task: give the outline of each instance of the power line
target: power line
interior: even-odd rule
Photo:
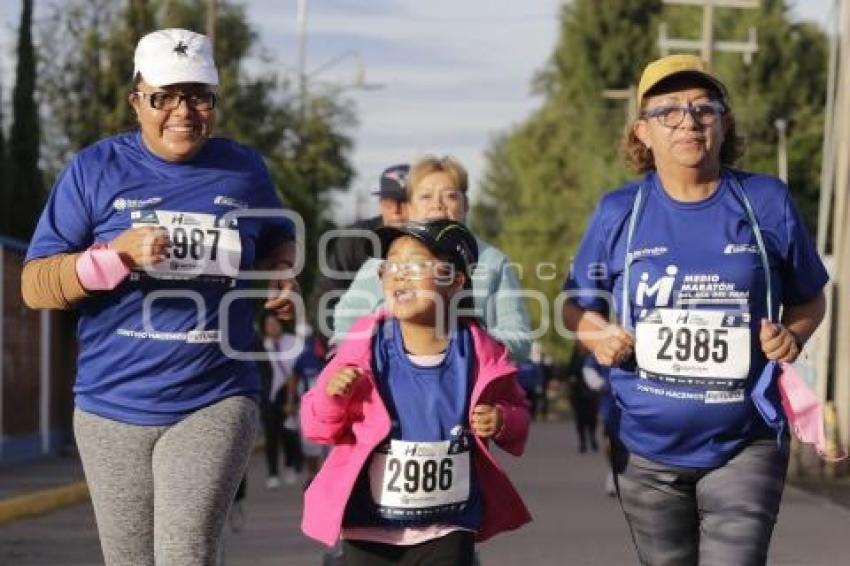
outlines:
[[[417,16],[404,16],[405,21],[434,23],[471,25],[486,24],[526,23],[535,23],[543,21],[550,21],[558,17],[557,13],[551,13],[545,14],[540,13],[506,17],[471,17],[467,18],[449,17]]]

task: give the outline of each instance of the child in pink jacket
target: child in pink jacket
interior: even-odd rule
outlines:
[[[530,420],[527,402],[504,347],[469,319],[452,315],[462,313],[469,298],[469,275],[477,258],[476,240],[464,225],[451,220],[435,220],[379,230],[386,256],[381,272],[386,306],[384,311],[360,319],[350,330],[335,356],[302,401],[301,420],[304,437],[333,447],[322,469],[306,491],[302,529],[307,535],[331,546],[341,535],[348,565],[433,563],[465,565],[473,563],[474,544],[503,531],[519,528],[531,518],[517,491],[490,452],[490,440],[517,457],[524,449]]]

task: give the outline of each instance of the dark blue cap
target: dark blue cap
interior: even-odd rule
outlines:
[[[406,164],[398,164],[387,168],[381,173],[380,180],[379,189],[372,193],[382,198],[389,198],[400,201],[407,201],[407,195],[406,191],[407,177],[410,167]]]

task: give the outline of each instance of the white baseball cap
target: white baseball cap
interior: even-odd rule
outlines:
[[[213,56],[212,44],[207,36],[187,30],[174,28],[159,30],[148,34],[141,38],[136,48],[134,58],[134,77],[139,73],[148,84],[157,87],[180,83],[200,83],[214,86],[218,85],[219,79]]]

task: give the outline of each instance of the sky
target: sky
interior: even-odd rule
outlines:
[[[455,156],[469,169],[472,199],[485,166],[484,154],[494,137],[523,121],[542,101],[531,93],[530,82],[552,54],[557,38],[557,16],[562,0],[308,0],[306,35],[306,69],[309,89],[337,89],[354,103],[359,124],[350,132],[355,143],[352,159],[357,175],[348,192],[340,192],[335,200],[334,216],[340,224],[377,213],[376,197],[371,196],[381,170],[388,165],[409,161],[427,153]],[[297,0],[242,0],[249,22],[257,29],[261,46],[249,68],[252,73],[274,72],[294,76],[298,67]],[[21,0],[0,0],[0,72],[5,97],[9,97],[13,81],[15,43]],[[792,0],[793,17],[815,21],[826,27],[834,0]],[[37,8],[59,0],[36,0]],[[367,88],[356,88],[358,74]]]

